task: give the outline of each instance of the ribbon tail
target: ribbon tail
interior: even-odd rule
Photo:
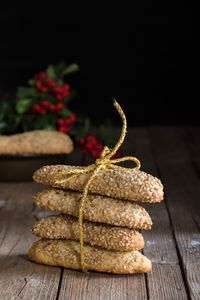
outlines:
[[[136,165],[135,169],[140,169],[140,167],[141,165],[139,160],[135,157],[128,156],[126,157],[125,157],[117,159],[112,160],[113,165],[114,164],[119,163],[125,161],[129,161],[127,160],[131,161],[134,161]],[[121,166],[117,166],[115,167],[119,167]]]
[[[83,271],[83,272],[87,272],[87,270],[85,266],[84,257],[84,242],[83,225],[83,211],[84,205],[89,189],[90,184],[96,175],[102,167],[102,165],[99,165],[99,166],[95,168],[91,174],[91,175],[88,179],[86,183],[83,192],[81,200],[80,198],[79,215],[79,222],[80,240],[80,251],[81,267]]]

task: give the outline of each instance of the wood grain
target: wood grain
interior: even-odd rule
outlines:
[[[152,143],[152,147],[155,154],[155,158],[166,188],[166,193],[167,203],[172,223],[182,268],[186,283],[191,299],[199,299],[200,295],[199,275],[200,265],[199,255],[200,251],[200,234],[199,229],[194,219],[193,214],[199,214],[200,210],[200,202],[197,200],[200,194],[200,181],[191,163],[190,156],[187,148],[185,145],[185,128],[171,128],[152,128],[150,131],[150,135]]]
[[[152,262],[162,263],[178,263],[178,258],[175,243],[173,236],[172,229],[167,211],[166,206],[165,200],[160,203],[156,204],[152,204],[140,203],[148,212],[153,221],[153,225],[151,231],[142,231],[145,242],[144,254],[152,260]],[[156,167],[152,153],[150,142],[146,130],[141,128],[142,129],[129,130],[128,140],[132,143],[126,145],[126,151],[125,155],[133,155],[139,158],[142,166],[140,169],[155,176],[159,177],[157,171]]]
[[[152,300],[156,299],[175,300],[184,300],[188,299],[185,289],[184,283],[182,279],[182,276],[180,266],[177,264],[165,264],[155,263],[153,266],[152,272],[147,276],[147,281],[149,289],[149,299]]]
[[[200,127],[178,127],[137,128],[133,130],[129,129],[127,139],[124,146],[124,155],[136,155],[141,161],[143,170],[161,178],[165,188],[165,200],[159,204],[142,204],[147,209],[153,220],[152,231],[142,231],[146,243],[143,253],[153,261],[153,268],[151,272],[145,275],[141,274],[130,276],[120,276],[90,272],[85,274],[81,272],[36,264],[28,260],[26,254],[28,249],[36,238],[31,234],[29,230],[35,220],[49,214],[49,212],[36,208],[33,203],[32,196],[44,187],[30,183],[0,183],[0,300],[21,299],[82,299],[93,300],[106,299],[113,300],[130,299],[145,300],[150,299],[154,300],[167,299],[200,299],[199,273],[200,269],[199,262],[200,245],[199,224],[200,201],[198,200],[200,192],[200,160],[199,156],[200,142],[199,136]],[[91,159],[85,156],[85,160],[79,151],[68,158],[68,163],[80,165],[92,163]],[[130,167],[132,163],[125,163]]]
[[[188,151],[188,153],[190,157],[191,163],[196,174],[199,179],[200,179],[200,127],[196,126],[188,126],[184,128],[184,133],[183,135],[184,143]],[[196,224],[200,230],[200,223],[199,210],[199,206],[197,209],[193,209],[193,219]],[[198,204],[196,200],[195,207]]]
[[[34,221],[34,218],[32,214],[33,206],[32,196],[38,189],[36,185],[26,183],[22,184],[0,184],[1,198],[2,200],[2,194],[6,202],[0,211],[0,266],[0,299],[4,300],[17,299],[56,299],[56,298],[60,275],[60,268],[53,268],[36,264],[28,260],[26,254],[32,243],[35,239],[29,230]]]
[[[62,282],[59,296],[58,300],[62,300],[66,299],[66,295],[71,300],[110,300],[138,300],[147,299],[147,295],[144,274],[139,274],[132,276],[126,275],[122,276],[118,275],[100,274],[99,273],[91,272],[84,274],[82,272],[78,272],[69,270],[64,270]]]
[[[168,214],[165,201],[159,204],[147,204],[143,205],[150,215],[152,219],[153,223],[152,229],[149,231],[142,231],[145,242],[145,246],[143,250],[144,255],[151,259],[153,264],[152,272],[146,274],[148,286],[148,291],[149,299],[159,299],[162,294],[162,299],[174,299],[174,294],[179,295],[179,284],[182,288],[181,291],[183,299],[187,299],[187,295],[180,267],[178,264],[179,260],[177,255],[176,246],[173,235],[173,229]],[[148,172],[153,175],[159,177],[153,155],[149,138],[146,129],[142,128],[129,131],[129,138],[132,142],[132,153],[141,160],[142,168],[145,172]],[[161,289],[161,285],[167,280],[168,283],[166,288],[162,288],[162,293],[158,293]],[[156,274],[154,282],[153,281],[154,287],[152,288],[151,282],[152,274]],[[175,272],[176,276],[169,276],[169,268]],[[160,271],[158,277],[157,271]],[[130,147],[126,147],[127,150]]]

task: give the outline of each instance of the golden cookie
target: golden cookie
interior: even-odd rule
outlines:
[[[124,252],[115,252],[92,246],[86,245],[84,247],[85,262],[85,266],[88,270],[92,270],[100,272],[106,272],[116,274],[126,274],[143,273],[147,272],[151,270],[151,261],[139,252],[138,251]],[[67,268],[81,270],[80,261],[80,247],[79,242],[72,241],[68,240],[53,240],[43,239],[34,243],[30,249],[28,253],[29,258],[34,261],[38,263],[43,264],[54,266],[59,266]]]
[[[146,210],[142,207],[133,202],[116,199],[108,197],[91,194],[88,194],[85,201],[83,213],[83,218],[93,222],[97,222],[124,227],[132,228],[147,229],[151,229],[152,222],[150,217]],[[60,212],[77,217],[79,216],[79,208],[81,193],[77,192],[57,189],[49,189],[43,191],[39,193],[35,196],[35,202],[38,207],[54,211]]]
[[[98,246],[109,250],[118,251],[128,251],[139,250],[144,247],[144,240],[142,236],[139,232],[132,229],[124,228],[120,227],[112,226],[105,224],[95,223],[87,221],[83,221],[83,226],[84,242],[89,244],[93,246]],[[40,220],[33,225],[32,229],[32,233],[39,237],[43,238],[56,239],[62,239],[79,240],[80,238],[79,222],[77,218],[62,214],[49,216]]]
[[[7,136],[0,136],[0,155],[13,155],[36,154],[64,154],[72,152],[73,148],[73,144],[71,138],[67,135],[63,133],[55,131],[41,130],[34,130],[36,131],[31,131],[23,133]]]
[[[158,178],[144,172],[136,169],[120,168],[105,168],[100,170],[91,183],[89,187],[89,193],[93,193],[110,197],[117,198],[125,200],[131,200],[147,202],[160,202],[163,198],[163,186]],[[81,174],[69,180],[62,183],[55,183],[54,176],[59,172],[76,168],[81,168],[83,167],[78,167],[63,165],[52,165],[48,166],[45,166],[41,168],[34,173],[33,178],[36,183],[40,183],[54,187],[73,190],[82,192],[84,188],[84,185],[88,178],[89,178],[90,174]],[[64,178],[67,175],[61,175],[58,179]]]

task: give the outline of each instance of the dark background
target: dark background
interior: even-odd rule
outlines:
[[[194,90],[194,68],[195,64],[192,39],[192,7],[178,2],[170,7],[161,7],[150,2],[138,8],[127,8],[117,13],[113,11],[105,13],[105,8],[101,12],[98,7],[89,7],[94,11],[86,13],[80,9],[79,11],[69,8],[68,3],[64,6],[58,3],[48,4],[42,9],[40,3],[30,7],[29,3],[25,5],[11,4],[4,2],[0,11],[0,98],[6,92],[15,90],[18,85],[25,85],[28,78],[39,71],[45,69],[46,65],[64,60],[70,63],[77,62],[80,66],[80,71],[68,77],[70,84],[79,90],[79,94],[72,104],[72,109],[84,112],[92,118],[95,123],[99,123],[103,119],[107,117],[119,120],[113,110],[112,104],[109,100],[111,96],[116,96],[126,112],[129,125],[164,124],[199,124],[199,117]]]

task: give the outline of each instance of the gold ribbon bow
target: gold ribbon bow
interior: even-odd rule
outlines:
[[[81,267],[83,272],[87,271],[85,267],[84,258],[84,250],[83,227],[83,209],[86,197],[88,193],[89,187],[92,181],[99,171],[106,168],[124,168],[113,164],[115,164],[124,161],[131,160],[136,163],[136,167],[133,169],[140,169],[140,162],[137,158],[130,156],[125,157],[117,159],[111,159],[120,147],[122,144],[125,138],[127,126],[126,118],[124,113],[122,109],[115,99],[113,104],[119,113],[122,119],[123,124],[121,134],[119,139],[117,143],[112,150],[105,146],[101,154],[100,158],[96,159],[95,163],[85,167],[81,168],[75,168],[68,170],[59,172],[54,175],[54,184],[61,184],[72,179],[77,176],[84,173],[85,174],[89,173],[91,174],[87,181],[86,181],[83,189],[82,198],[80,199],[79,216],[80,241],[80,249]],[[63,175],[69,175],[68,177],[60,179],[56,179]]]

